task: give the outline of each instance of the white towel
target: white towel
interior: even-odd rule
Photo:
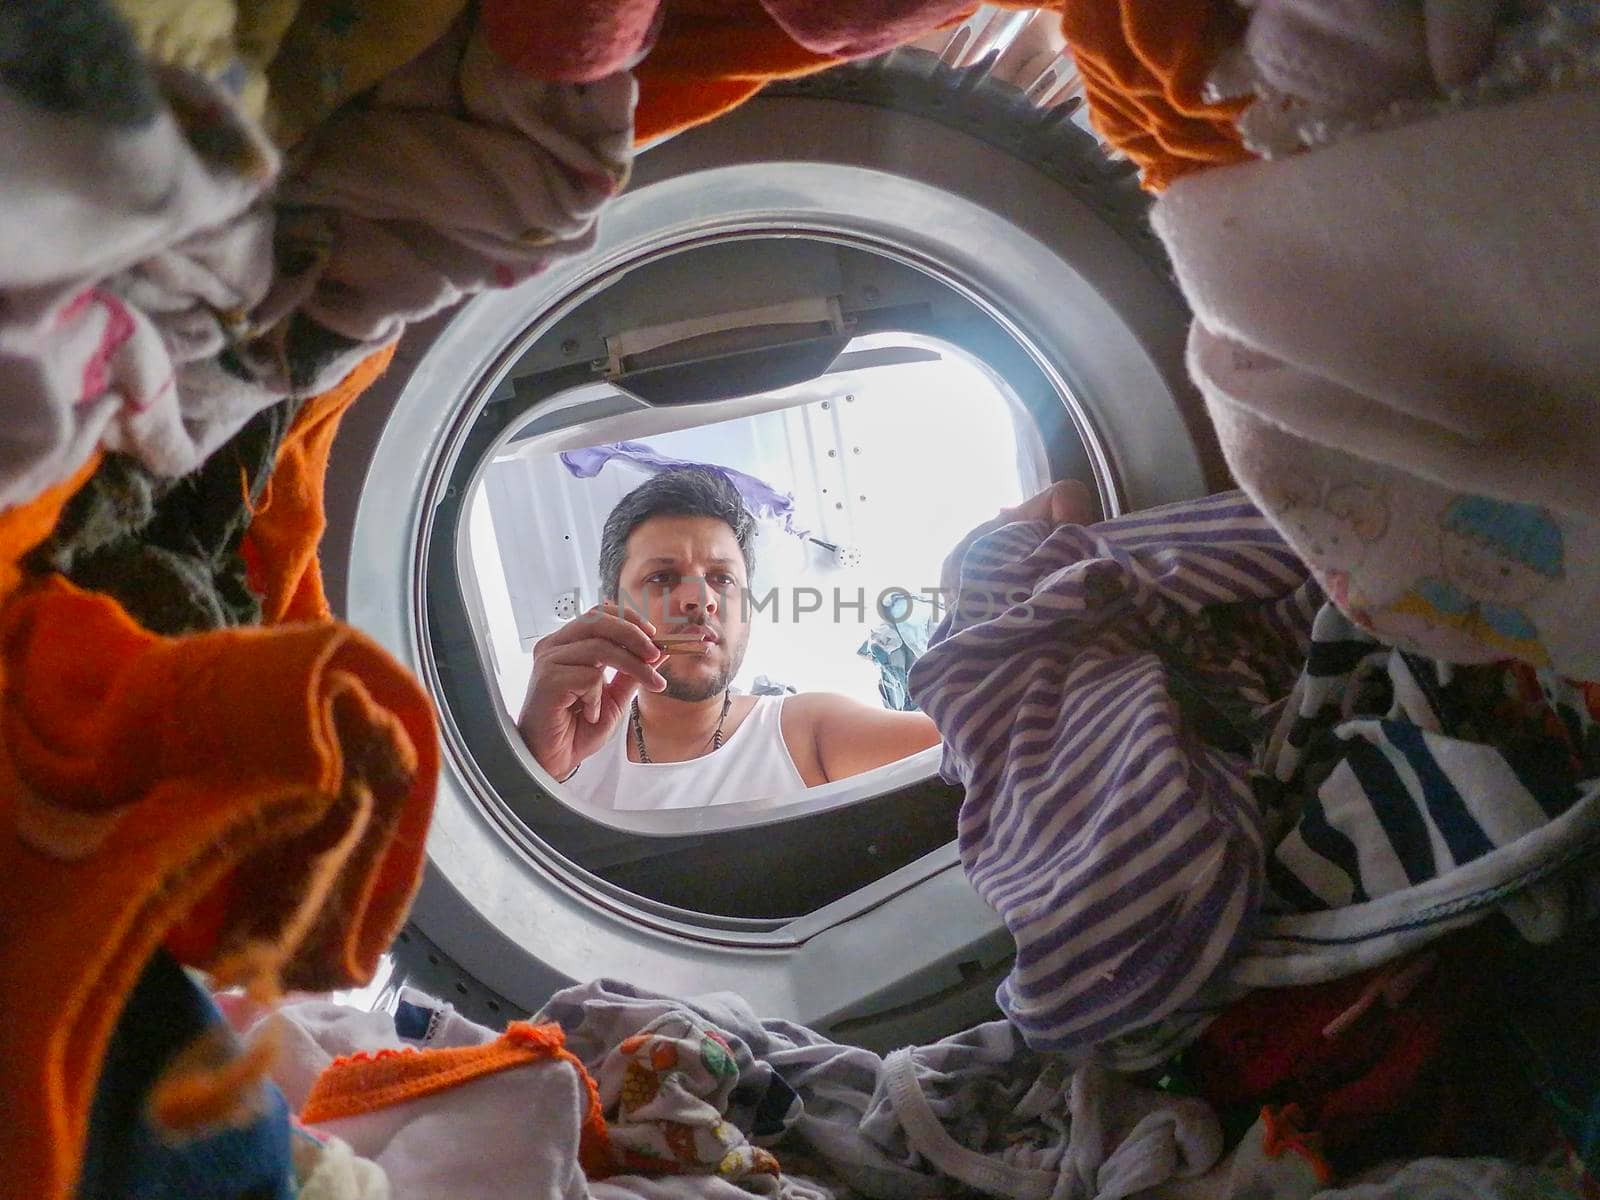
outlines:
[[[1513,657],[1589,679],[1600,675],[1600,649],[1589,618],[1600,597],[1600,193],[1595,184],[1600,135],[1600,91],[1554,93],[1363,135],[1291,159],[1218,169],[1180,180],[1163,195],[1153,215],[1195,313],[1188,357],[1235,475],[1350,617],[1387,641],[1442,660],[1479,661]]]

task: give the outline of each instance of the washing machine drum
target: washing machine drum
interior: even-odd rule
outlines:
[[[1006,84],[906,51],[772,89],[728,116],[645,151],[628,190],[604,213],[595,250],[515,288],[483,296],[406,334],[391,370],[349,415],[334,450],[324,564],[334,605],[418,672],[438,701],[445,762],[422,891],[392,959],[400,977],[491,1023],[532,1012],[558,987],[607,976],[672,994],[737,991],[762,1015],[796,1020],[840,1039],[875,1046],[926,1040],[993,1016],[993,992],[1013,949],[1004,928],[964,881],[954,841],[960,790],[939,778],[937,750],[780,806],[741,804],[657,813],[597,813],[566,802],[520,744],[482,620],[486,599],[474,574],[470,535],[476,505],[499,465],[761,415],[820,411],[911,364],[956,363],[1010,405],[1021,480],[1091,479],[1108,514],[1199,495],[1220,481],[1181,362],[1186,316],[1127,165],[1110,162],[1067,105],[1040,112]],[[974,400],[971,418],[928,421],[917,436],[962,460],[963,437],[990,419]],[[870,567],[874,549],[813,535],[841,571]],[[576,604],[547,598],[530,607],[549,623]],[[551,510],[551,529],[574,517]]]

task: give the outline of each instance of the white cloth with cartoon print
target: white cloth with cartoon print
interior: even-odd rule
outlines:
[[[1234,469],[1289,542],[1308,563],[1327,593],[1350,619],[1389,645],[1448,662],[1479,663],[1514,658],[1576,678],[1600,678],[1600,643],[1589,615],[1600,600],[1600,524],[1579,514],[1450,488],[1342,451],[1308,443],[1244,412],[1218,403],[1211,410]]]
[[[1153,215],[1195,313],[1188,359],[1235,477],[1291,543],[1347,616],[1383,640],[1428,657],[1467,663],[1513,658],[1579,678],[1600,678],[1600,644],[1590,617],[1600,599],[1600,194],[1594,186],[1594,152],[1600,133],[1600,10],[1550,2],[1509,7],[1483,79],[1517,68],[1521,98],[1505,101],[1504,88],[1455,91],[1413,123],[1365,131],[1294,157],[1208,171],[1179,181],[1162,196]],[[1517,47],[1515,22],[1532,11],[1564,49],[1545,76]],[[1371,106],[1399,120],[1399,98],[1374,93]]]

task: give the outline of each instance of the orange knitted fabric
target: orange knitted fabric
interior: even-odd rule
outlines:
[[[570,1065],[584,1084],[588,1099],[580,1135],[580,1163],[590,1179],[602,1179],[612,1173],[612,1153],[596,1084],[581,1062],[565,1049],[563,1032],[558,1025],[536,1025],[520,1021],[511,1023],[497,1040],[479,1046],[423,1049],[411,1048],[349,1055],[336,1059],[317,1078],[299,1116],[308,1125],[375,1112],[462,1085],[482,1077],[544,1061],[561,1061]]]
[[[0,617],[5,683],[0,708],[0,966],[6,1018],[0,1025],[0,1090],[7,1116],[0,1124],[0,1194],[62,1200],[73,1190],[100,1061],[124,1000],[152,952],[164,942],[185,961],[212,971],[220,982],[320,990],[364,982],[399,928],[420,876],[438,766],[431,706],[415,681],[376,644],[340,624],[240,629],[174,639],[157,637],[137,626],[114,602],[53,577],[17,593]]]
[[[1201,95],[1205,79],[1226,43],[1239,33],[1238,18],[1225,0],[1057,0],[1049,6],[1061,10],[1064,34],[1083,79],[1093,124],[1109,142],[1141,167],[1143,185],[1158,192],[1186,173],[1250,159],[1233,122],[1248,102],[1207,103]]]
[[[326,523],[323,496],[326,471],[332,444],[346,409],[384,372],[394,355],[393,343],[365,359],[335,388],[306,402],[296,416],[277,455],[276,464],[241,545],[251,587],[262,599],[262,622],[272,624],[292,620],[323,620],[331,615],[323,590],[318,551]]]

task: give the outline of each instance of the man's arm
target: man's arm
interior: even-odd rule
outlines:
[[[800,703],[810,726],[817,759],[828,781],[842,780],[903,758],[937,744],[941,738],[932,720],[920,712],[902,712],[873,707],[837,694],[813,693],[792,697],[785,704]]]

